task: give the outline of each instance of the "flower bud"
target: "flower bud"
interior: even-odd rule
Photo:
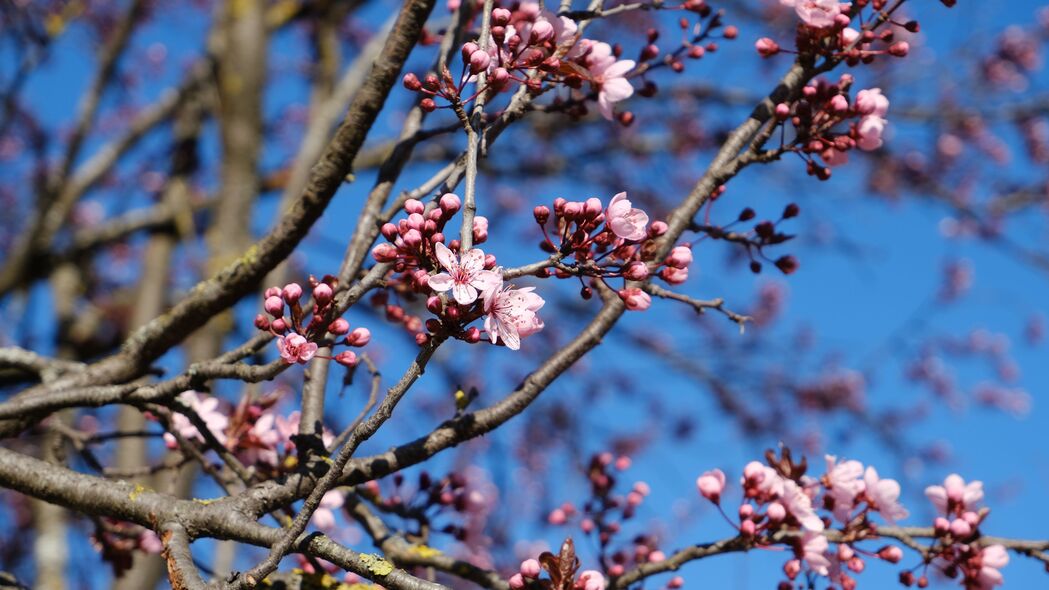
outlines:
[[[404,210],[409,214],[423,214],[425,210],[425,205],[420,201],[416,199],[407,199],[404,204]]]
[[[636,281],[643,281],[649,276],[650,272],[646,264],[641,261],[633,261],[625,266],[623,272],[623,277],[629,280]]]
[[[636,287],[619,290],[618,294],[625,304],[627,309],[633,311],[643,311],[648,309],[651,304],[651,298],[647,293]]]
[[[539,205],[533,209],[533,213],[534,217],[538,224],[543,225],[548,221],[550,214],[550,210],[547,206],[543,205]]]
[[[376,261],[381,263],[392,262],[397,259],[397,248],[391,244],[385,243],[380,243],[372,251],[372,256]]]
[[[683,269],[687,268],[693,261],[693,255],[691,249],[686,246],[677,246],[671,250],[664,263],[674,268]]]
[[[335,335],[343,335],[348,332],[350,327],[348,322],[342,318],[338,318],[329,324],[327,331]]]
[[[418,249],[422,242],[422,234],[416,229],[410,229],[404,234],[403,239],[405,246],[412,249]]]
[[[265,290],[264,295],[264,299],[268,299],[269,297],[280,296],[282,295],[282,291],[280,287],[270,287]]]
[[[493,26],[506,26],[510,21],[512,14],[508,9],[502,8],[496,8],[492,10],[491,17],[491,22]]]
[[[755,47],[760,56],[767,58],[776,55],[780,50],[780,46],[775,41],[770,38],[765,37],[760,39],[755,43]]]
[[[541,570],[539,562],[534,559],[529,559],[522,562],[519,569],[522,576],[529,579],[536,579],[540,574]]]
[[[475,75],[487,70],[491,62],[491,56],[486,51],[480,50],[476,50],[470,56],[469,61],[471,73]]]
[[[276,318],[283,316],[284,308],[284,302],[282,298],[278,296],[271,296],[264,301],[264,309],[272,316]]]
[[[658,237],[664,234],[669,230],[668,226],[665,222],[661,221],[656,221],[651,223],[648,229],[648,237],[653,238]]]
[[[479,50],[479,46],[473,42],[467,42],[462,46],[461,50],[461,54],[464,61],[468,62],[470,59],[473,53]]]
[[[446,193],[440,197],[439,204],[441,210],[445,212],[445,215],[450,216],[458,211],[461,207],[461,201],[459,197],[452,193]]]
[[[257,314],[254,320],[254,324],[257,329],[265,331],[268,331],[270,327],[270,320],[263,314]]]
[[[415,92],[421,90],[422,84],[419,79],[417,75],[413,73],[408,73],[403,77],[402,81],[403,85],[407,90]]]
[[[287,322],[282,318],[276,318],[271,324],[271,330],[279,334],[285,332],[287,329]]]
[[[895,57],[904,57],[908,55],[909,51],[909,44],[903,40],[899,42],[895,43],[888,48],[888,53]]]
[[[347,367],[355,367],[358,363],[358,359],[356,354],[352,351],[344,351],[335,356],[334,359],[337,363]]]
[[[318,306],[322,307],[326,305],[331,301],[333,294],[331,287],[325,283],[320,283],[313,289],[313,297]]]
[[[551,23],[544,19],[536,22],[532,27],[530,43],[532,44],[541,44],[553,38],[555,32]]]
[[[350,346],[361,347],[365,346],[370,342],[371,336],[370,330],[364,327],[360,327],[353,330],[346,338],[346,343]]]

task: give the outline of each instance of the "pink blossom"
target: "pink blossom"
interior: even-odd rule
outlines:
[[[435,243],[435,252],[439,262],[447,272],[436,274],[429,277],[429,286],[436,292],[452,291],[454,299],[461,305],[469,305],[476,301],[480,293],[498,288],[502,281],[501,273],[484,269],[485,255],[481,249],[472,249],[463,254],[461,261],[453,252],[442,243]]]
[[[509,587],[513,590],[519,590],[525,587],[525,581],[521,573],[517,573],[509,578],[508,583]]]
[[[633,60],[617,60],[612,53],[612,47],[605,42],[589,42],[590,51],[586,59],[587,68],[591,77],[591,83],[598,91],[598,105],[600,113],[608,120],[613,120],[613,105],[632,96],[634,89],[624,76],[637,65]]]
[[[884,96],[879,88],[873,88],[859,91],[856,96],[855,105],[858,111],[864,115],[873,115],[884,118],[889,107],[889,100]]]
[[[788,479],[783,479],[783,492],[781,500],[787,511],[795,517],[805,529],[815,532],[820,532],[824,530],[824,524],[822,520],[814,511],[811,499],[797,483]]]
[[[228,417],[219,410],[220,399],[213,397],[201,398],[196,391],[186,391],[179,396],[179,400],[197,414],[204,422],[209,430],[221,444],[226,445],[226,438],[225,431],[229,423]],[[204,440],[204,438],[187,417],[174,411],[171,418],[170,430],[178,433],[187,440]],[[170,433],[165,433],[163,437],[167,446],[174,449],[177,445],[177,439]]]
[[[620,192],[613,197],[605,213],[608,227],[612,230],[615,235],[626,240],[637,241],[646,238],[646,227],[649,221],[649,217],[643,210],[632,207],[632,203],[626,198],[627,192]]]
[[[862,149],[866,151],[872,151],[882,146],[883,142],[882,137],[887,121],[883,118],[876,115],[867,115],[862,118],[857,125],[857,132],[858,136],[857,145]]]
[[[672,267],[682,269],[687,268],[693,261],[692,249],[687,246],[678,246],[673,248],[667,257],[665,263]]]
[[[531,579],[537,579],[541,571],[539,562],[535,559],[529,559],[522,562],[519,569],[522,576]]]
[[[300,363],[305,364],[316,354],[318,347],[317,343],[310,342],[304,337],[294,332],[290,332],[287,336],[278,336],[277,341],[277,347],[281,357],[285,363],[290,364]]]
[[[322,498],[318,508],[315,511],[310,521],[319,528],[325,530],[329,530],[335,527],[335,516],[334,511],[342,507],[346,498],[343,493],[336,490],[329,490]]]
[[[643,311],[648,309],[651,304],[651,296],[639,288],[633,287],[620,290],[618,294],[625,304],[627,309],[633,311]]]
[[[725,474],[719,469],[715,469],[704,473],[697,479],[697,487],[700,493],[703,497],[716,504],[720,501],[720,496],[725,488],[726,480]]]
[[[925,494],[941,514],[947,514],[954,510],[960,511],[971,508],[982,500],[984,494],[981,481],[976,481],[966,484],[964,479],[956,474],[951,474],[946,478],[943,486],[930,486],[926,488]]]
[[[575,584],[575,588],[582,590],[604,590],[605,584],[605,580],[603,574],[595,570],[584,570],[579,576],[579,577]]]
[[[999,570],[1007,565],[1009,561],[1009,556],[1004,546],[997,544],[984,547],[981,552],[981,566],[976,580],[979,585],[977,590],[989,590],[995,586],[1002,585],[1004,581],[1002,574]]]
[[[865,490],[868,501],[874,509],[878,511],[886,521],[892,524],[907,517],[909,513],[899,502],[899,498],[901,490],[899,483],[891,479],[880,479],[874,467],[868,466],[864,474]]]
[[[276,465],[278,461],[278,447],[282,441],[280,432],[276,429],[276,415],[271,412],[266,412],[259,417],[249,432],[249,439],[248,448],[243,452],[244,460],[248,463],[262,462],[271,465]]]
[[[829,496],[834,500],[834,517],[843,522],[847,522],[857,496],[864,491],[865,486],[864,481],[859,478],[863,475],[863,465],[859,462],[854,460],[838,462],[835,456],[826,455],[827,469],[826,479]]]
[[[781,4],[794,7],[797,14],[802,21],[813,28],[826,28],[835,24],[835,19],[841,12],[841,8],[837,0],[781,0]]]
[[[802,546],[803,558],[810,569],[820,575],[826,576],[829,572],[830,560],[827,558],[826,553],[829,546],[827,539],[820,532],[806,532],[802,541]]]
[[[542,308],[545,302],[540,296],[534,293],[532,287],[517,289],[509,287],[488,290],[485,294],[484,307],[486,312],[485,327],[493,344],[501,340],[510,350],[518,350],[520,346],[520,339],[541,330],[545,325],[535,312]]]
[[[145,529],[140,535],[138,540],[139,548],[146,553],[153,554],[160,554],[163,550],[163,544],[160,538],[153,530]]]

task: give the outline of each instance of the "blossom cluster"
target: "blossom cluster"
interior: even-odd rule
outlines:
[[[281,359],[287,364],[305,364],[316,356],[320,343],[329,343],[328,334],[336,337],[333,343],[354,347],[362,347],[370,343],[371,335],[367,328],[361,327],[351,330],[348,321],[336,315],[334,293],[338,283],[337,278],[329,275],[320,280],[311,276],[309,280],[312,291],[313,304],[309,321],[306,321],[307,311],[300,303],[304,290],[298,283],[290,283],[282,288],[270,287],[264,292],[264,308],[267,314],[258,314],[255,319],[255,327],[277,336],[277,346]],[[354,351],[344,351],[330,358],[347,367],[353,367],[359,362]]]
[[[918,22],[913,20],[904,22],[889,21],[893,26],[877,32],[876,28],[880,23],[875,19],[862,24],[858,30],[850,26],[854,15],[851,11],[855,5],[858,11],[869,5],[875,11],[883,10],[888,0],[858,0],[852,3],[841,3],[834,0],[779,0],[782,5],[794,8],[800,21],[795,40],[797,52],[809,55],[819,55],[842,59],[852,67],[860,63],[869,63],[879,56],[905,57],[911,50],[907,41],[897,40],[896,27],[915,34],[920,27]],[[773,39],[765,37],[758,40],[754,46],[762,57],[770,57],[784,51]]]
[[[500,343],[513,350],[519,349],[521,339],[542,329],[544,325],[536,312],[546,303],[531,287],[519,288],[506,284],[495,257],[476,247],[456,255],[462,244],[455,238],[445,245],[444,226],[462,206],[458,195],[446,193],[429,208],[420,201],[411,198],[403,205],[407,217],[383,226],[381,232],[388,242],[377,245],[371,253],[378,262],[391,263],[399,278],[393,281],[403,295],[425,295],[427,309],[436,316],[423,324],[407,315],[401,307],[390,305],[384,295],[379,299],[387,308],[387,318],[405,320],[405,326],[414,331],[417,342],[422,346],[435,334],[454,337],[474,344],[481,340],[481,330],[468,324],[483,316],[485,331],[492,344]],[[486,218],[478,216],[473,219],[472,240],[474,244],[484,243],[489,233]]]
[[[555,199],[552,209],[544,205],[535,207],[533,214],[545,237],[539,246],[546,252],[557,254],[562,258],[570,256],[575,259],[572,267],[560,266],[553,272],[556,277],[588,276],[602,281],[607,278],[620,277],[624,279],[625,287],[616,291],[630,310],[645,310],[651,305],[651,297],[639,287],[629,285],[629,281],[640,282],[654,275],[671,285],[682,284],[687,280],[693,257],[690,244],[675,246],[663,260],[654,260],[655,239],[667,232],[667,223],[660,221],[650,223],[649,215],[641,209],[634,207],[624,191],[613,196],[606,209],[600,198],[592,197],[583,202],[569,201],[562,198]],[[583,298],[589,298],[592,294],[591,287],[583,287]]]
[[[873,553],[855,547],[856,541],[877,538],[879,529],[870,519],[875,513],[890,525],[909,515],[899,500],[901,489],[897,481],[880,476],[874,466],[865,467],[858,461],[826,456],[826,472],[817,478],[808,477],[806,461],[794,462],[787,448],[780,457],[767,452],[767,464],[755,461],[745,465],[740,482],[744,498],[738,509],[738,525],[725,516],[739,532],[756,546],[767,546],[782,538],[793,548],[794,556],[784,564],[783,572],[791,581],[804,571],[829,578],[832,583],[849,590],[856,587],[855,575],[865,570],[864,555],[895,564],[904,559],[900,547],[887,545]],[[933,566],[950,578],[959,578],[966,590],[989,590],[1003,581],[1000,569],[1008,563],[1005,547],[981,543],[978,527],[990,511],[978,507],[983,495],[981,482],[967,482],[953,473],[940,485],[929,486],[925,492],[939,514],[933,524],[935,538],[919,566],[901,572],[899,579],[903,585],[928,586],[926,570]],[[699,494],[721,509],[728,478],[720,469],[714,469],[699,476],[696,483]],[[836,532],[837,547],[832,551],[827,533],[836,522],[840,527]],[[780,588],[792,588],[791,582],[784,582]],[[820,516],[823,510],[831,516]]]

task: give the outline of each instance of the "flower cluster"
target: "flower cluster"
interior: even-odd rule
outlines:
[[[874,557],[890,563],[899,563],[903,556],[901,548],[888,545],[873,553],[853,547],[858,540],[876,537],[879,529],[869,518],[875,512],[890,525],[907,517],[909,512],[899,503],[901,490],[897,481],[880,477],[876,469],[854,460],[843,460],[826,455],[826,472],[817,479],[806,476],[806,461],[793,462],[788,448],[778,458],[769,450],[766,464],[755,461],[745,466],[741,480],[744,499],[738,510],[739,525],[732,524],[757,547],[773,543],[777,535],[793,548],[795,556],[784,565],[784,573],[792,582],[804,569],[846,589],[856,588],[854,576],[865,569],[863,556]],[[967,590],[988,590],[1002,583],[1001,568],[1009,562],[1006,550],[1000,545],[981,545],[978,527],[989,511],[976,508],[983,496],[981,482],[966,483],[959,475],[950,475],[942,486],[929,486],[925,493],[940,514],[934,522],[935,539],[918,567],[900,573],[902,585],[924,587],[929,584],[925,573],[915,577],[914,570],[935,566],[949,578],[959,578]],[[697,487],[700,494],[721,509],[727,478],[721,470],[715,469],[698,476]],[[835,522],[840,523],[837,548],[832,551],[825,531]],[[826,510],[832,518],[819,516],[818,510]],[[783,582],[781,588],[793,588],[790,582]]]
[[[840,3],[835,0],[779,0],[783,5],[793,7],[800,21],[795,40],[798,54],[817,55],[842,59],[851,67],[861,63],[869,63],[879,56],[905,57],[909,52],[909,43],[897,39],[896,27],[915,34],[920,28],[918,21],[897,22],[890,20],[892,26],[880,32],[875,31],[879,23],[875,18],[863,24],[859,30],[850,27],[853,16],[850,11],[853,6],[861,9],[869,5],[876,11],[881,11],[888,0],[859,0],[853,3]],[[785,51],[773,39],[765,37],[758,40],[754,46],[761,56],[769,57]]]
[[[432,97],[439,97],[455,105],[468,102],[482,92],[496,93],[509,90],[516,84],[524,85],[537,95],[554,86],[563,86],[579,98],[595,98],[602,116],[609,120],[614,119],[614,105],[632,96],[634,89],[626,77],[636,66],[636,61],[619,59],[619,51],[607,43],[580,37],[578,23],[567,17],[557,15],[534,2],[514,4],[514,9],[494,8],[490,16],[491,30],[489,38],[482,40],[482,46],[472,40],[462,46],[463,72],[456,81],[447,70],[440,77],[431,73],[421,80],[417,75],[409,73],[402,79],[406,89],[428,95],[421,102],[422,108],[429,111],[438,107]],[[482,73],[486,74],[486,84],[470,97],[463,96],[466,87]],[[582,93],[587,84],[591,93]]]
[[[436,316],[424,323],[405,313],[402,307],[389,304],[384,294],[379,299],[387,308],[387,317],[404,321],[407,328],[413,331],[419,345],[426,344],[433,335],[451,336],[471,343],[480,342],[481,330],[468,325],[483,316],[485,331],[492,344],[500,343],[513,350],[520,349],[520,339],[543,329],[543,323],[536,313],[546,302],[530,288],[516,288],[505,284],[494,255],[486,255],[480,248],[472,248],[457,256],[461,241],[454,239],[445,244],[444,226],[461,207],[461,201],[457,195],[446,193],[437,200],[436,206],[426,207],[421,201],[410,199],[403,205],[408,218],[383,225],[381,232],[388,242],[377,245],[371,253],[378,262],[393,263],[393,272],[400,277],[391,282],[403,295],[426,295],[426,308]],[[479,215],[473,219],[473,244],[480,244],[488,239],[488,221]]]
[[[319,281],[311,275],[309,282],[312,289],[313,302],[310,320],[306,321],[307,311],[300,303],[304,289],[297,283],[290,283],[282,288],[270,287],[265,292],[264,308],[267,314],[257,314],[254,325],[260,330],[269,332],[277,337],[277,347],[283,361],[288,364],[305,364],[316,356],[320,344],[341,344],[354,347],[362,347],[370,343],[371,335],[369,329],[361,327],[351,330],[349,324],[345,319],[335,317],[337,313],[334,301],[334,292],[338,285],[338,278],[328,275]],[[357,366],[358,360],[354,351],[344,351],[333,357],[327,357],[347,367]],[[335,337],[334,341],[329,338],[328,333]]]
[[[664,259],[658,261],[652,258],[656,239],[667,231],[667,224],[661,221],[651,222],[647,212],[633,206],[626,193],[622,191],[613,197],[606,208],[599,198],[594,197],[582,202],[568,201],[562,198],[555,199],[552,208],[543,205],[535,207],[533,215],[545,235],[539,247],[550,253],[558,254],[560,258],[573,257],[575,261],[570,266],[562,263],[553,274],[558,277],[587,276],[603,281],[607,278],[622,277],[625,283],[644,281],[651,276],[657,276],[669,284],[678,285],[687,280],[693,257],[690,244],[676,246]],[[650,295],[637,286],[627,285],[616,291],[630,310],[646,310],[651,304]],[[591,287],[583,287],[582,294],[585,299],[592,296]]]
[[[888,123],[885,117],[890,103],[879,88],[860,90],[851,104],[848,95],[853,82],[852,76],[844,73],[836,84],[832,84],[823,79],[818,79],[804,87],[801,99],[792,104],[780,103],[775,107],[775,115],[781,121],[790,121],[795,133],[792,149],[806,156],[808,161],[807,172],[821,180],[825,180],[831,176],[830,168],[848,163],[848,151],[856,147],[865,151],[877,150],[883,143],[882,136]],[[810,155],[818,155],[828,167],[820,166]],[[847,121],[848,129],[842,133],[839,126]]]

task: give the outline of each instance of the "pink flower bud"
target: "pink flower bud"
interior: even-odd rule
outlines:
[[[333,294],[331,287],[325,283],[320,283],[313,289],[313,297],[318,306],[322,307],[326,305],[331,301]]]
[[[899,42],[895,43],[888,48],[888,53],[895,57],[904,57],[908,55],[909,51],[909,44],[903,40]]]
[[[563,216],[567,219],[573,220],[581,216],[584,210],[584,204],[572,201],[565,204]]]
[[[643,281],[649,276],[650,272],[646,264],[640,261],[632,261],[623,269],[623,277],[629,280],[636,281]]]
[[[408,199],[404,205],[404,209],[407,213],[412,214],[422,214],[425,210],[425,205],[420,201],[416,199]]]
[[[334,359],[337,363],[347,367],[355,367],[358,363],[358,359],[356,354],[352,351],[344,351],[335,356]]]
[[[674,576],[667,584],[667,588],[674,590],[684,587],[684,578],[680,576]]]
[[[386,223],[382,226],[381,231],[382,235],[388,240],[392,242],[399,236],[399,229],[395,224],[391,223]]]
[[[282,291],[282,295],[284,299],[289,305],[299,301],[302,295],[303,291],[302,287],[296,283],[290,283],[284,287]]]
[[[511,577],[508,582],[510,588],[514,590],[519,590],[525,587],[525,582],[521,574],[517,573],[512,576]]]
[[[254,324],[257,329],[265,331],[269,330],[270,326],[270,321],[265,315],[261,314],[257,314],[254,320]]]
[[[753,505],[749,504],[742,504],[738,511],[740,521],[748,519],[752,517],[754,513],[754,509]]]
[[[478,216],[474,218],[473,227],[473,240],[475,244],[482,243],[487,240],[488,234],[488,219],[482,216]]]
[[[663,551],[656,550],[651,552],[648,556],[648,562],[653,563],[659,563],[666,560],[666,557]]]
[[[446,193],[440,197],[439,204],[440,208],[449,216],[458,211],[461,207],[461,201],[459,197],[452,193]]]
[[[767,58],[777,54],[780,50],[779,46],[775,41],[770,38],[765,37],[760,39],[755,43],[755,47],[760,56]]]
[[[950,531],[953,536],[957,538],[965,538],[972,534],[972,526],[962,518],[956,518],[950,524]]]
[[[473,53],[479,50],[479,46],[473,42],[467,42],[462,46],[461,50],[461,54],[464,61],[468,61]]]
[[[629,456],[624,455],[618,457],[615,462],[615,468],[620,471],[628,470],[632,462]]]
[[[342,318],[338,318],[330,323],[327,331],[335,335],[343,335],[348,332],[350,327],[348,322]]]
[[[838,545],[837,555],[839,560],[843,561],[847,561],[855,555],[855,551],[851,547],[843,543]]]
[[[510,80],[509,72],[504,67],[497,67],[492,72],[488,79],[491,86],[498,90],[504,88]]]
[[[562,509],[558,508],[550,512],[547,518],[548,523],[552,525],[562,525],[567,521],[567,517],[565,513]]]
[[[950,529],[950,522],[946,519],[942,517],[937,517],[934,521],[934,530],[937,535],[942,535],[947,533]]]
[[[627,309],[633,311],[643,311],[649,308],[651,304],[651,298],[647,293],[636,287],[619,290],[618,294],[625,304]]]
[[[666,233],[668,226],[665,222],[661,221],[656,221],[651,223],[648,229],[648,237],[653,238],[658,237]]]
[[[271,324],[271,328],[274,332],[279,333],[284,333],[287,329],[287,322],[282,318],[276,318]]]
[[[508,9],[502,8],[496,8],[492,10],[491,17],[491,23],[496,26],[506,26],[510,21],[512,14]]]
[[[704,473],[697,479],[697,487],[701,495],[708,500],[715,504],[720,503],[720,496],[725,487],[726,478],[724,473],[719,469],[715,469]]]
[[[413,73],[408,73],[402,78],[402,83],[407,90],[415,92],[419,91],[422,87],[422,84],[419,79],[417,75]]]
[[[416,229],[410,229],[403,235],[403,240],[406,247],[413,249],[418,249],[423,240],[421,232]]]
[[[264,298],[268,299],[268,298],[276,296],[281,296],[282,292],[279,287],[271,287],[266,289],[264,293]]]
[[[370,330],[364,327],[360,327],[353,330],[346,338],[348,345],[358,347],[366,346],[370,342],[371,336]]]
[[[740,531],[742,535],[747,536],[753,536],[756,531],[756,527],[755,523],[751,520],[746,520],[741,523],[740,527]]]
[[[841,94],[833,96],[830,102],[830,106],[832,110],[838,113],[842,113],[848,111],[849,107],[847,99]]]
[[[477,74],[481,72],[486,71],[491,63],[491,57],[485,50],[477,50],[471,54],[469,60],[471,74]]]
[[[282,298],[278,296],[271,296],[264,301],[264,309],[272,316],[276,318],[283,316],[284,308],[284,302]]]
[[[603,205],[600,199],[595,197],[591,197],[584,202],[583,211],[586,216],[592,218],[602,213],[604,209]]]
[[[659,274],[660,277],[669,284],[674,285],[683,284],[687,280],[689,272],[687,268],[664,267]]]
[[[674,268],[683,269],[687,268],[693,261],[693,255],[691,249],[686,246],[677,246],[671,250],[665,261],[666,264]]]
[[[522,576],[529,579],[536,579],[540,574],[541,570],[539,562],[535,559],[529,559],[522,562],[519,569]]]
[[[535,207],[533,211],[533,215],[536,221],[541,225],[545,224],[548,220],[550,215],[550,208],[544,205],[540,205]]]
[[[372,251],[372,256],[376,261],[381,263],[392,262],[397,259],[397,248],[391,244],[387,243],[380,243]]]
[[[801,571],[801,562],[797,559],[792,559],[784,563],[783,570],[788,579],[793,580],[798,576]]]
[[[409,228],[417,230],[422,230],[425,224],[425,218],[419,213],[411,213],[407,219],[407,224]]]
[[[898,546],[889,545],[884,547],[877,552],[878,557],[890,563],[896,564],[902,560],[903,554],[902,550]]]

